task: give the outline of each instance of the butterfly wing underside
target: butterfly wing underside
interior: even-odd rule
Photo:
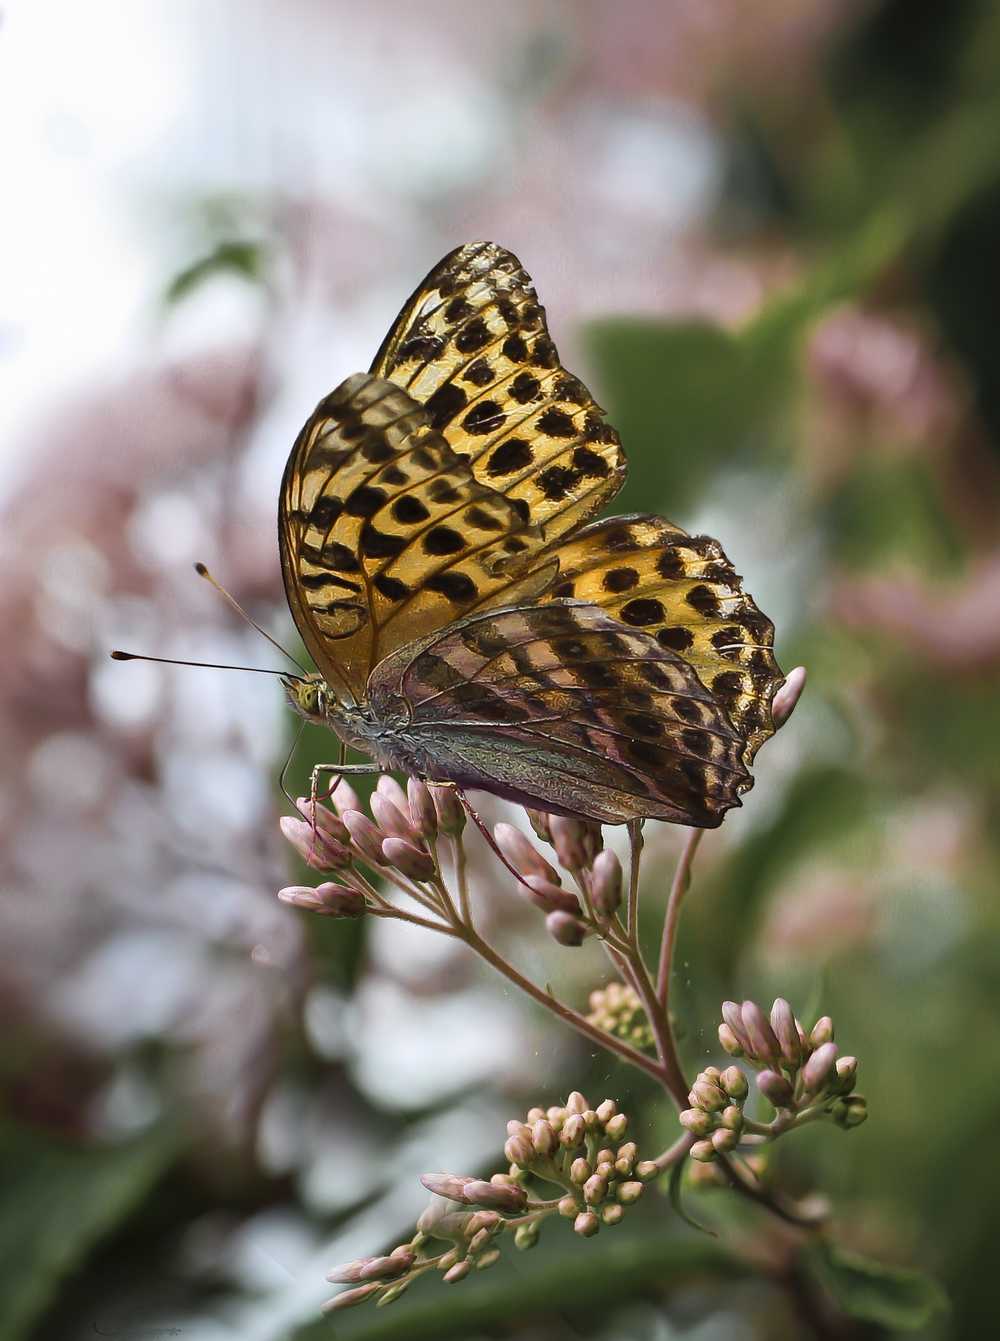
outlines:
[[[541,527],[549,545],[584,523],[615,495],[624,481],[627,466],[618,435],[583,383],[562,366],[530,278],[514,255],[491,242],[473,242],[454,249],[430,272],[404,306],[373,362],[371,372],[395,381],[427,409],[431,423],[469,463],[477,479],[506,496],[519,511]]]
[[[381,713],[399,712],[401,700],[410,718],[404,729],[408,742],[429,761],[426,773],[489,791],[523,804],[615,824],[637,817],[655,817],[703,827],[715,827],[748,783],[740,737],[719,704],[682,659],[658,645],[649,634],[626,627],[595,606],[576,602],[555,602],[483,611],[394,654],[376,668],[370,687],[372,705]]]
[[[300,433],[285,469],[279,508],[279,543],[285,587],[293,617],[309,653],[333,690],[347,701],[364,699],[369,674],[382,657],[486,603],[536,597],[550,582],[557,564],[542,562],[529,577],[517,576],[542,548],[542,534],[505,498],[477,480],[467,464],[429,424],[426,410],[392,382],[358,373],[325,398]]]

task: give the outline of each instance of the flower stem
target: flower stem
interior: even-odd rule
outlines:
[[[704,831],[698,827],[690,830],[676,868],[670,890],[664,919],[657,979],[656,995],[665,1011],[668,1003],[670,975],[682,902],[689,886],[693,861]]]

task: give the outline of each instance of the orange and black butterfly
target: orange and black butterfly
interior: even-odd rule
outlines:
[[[514,255],[493,243],[469,243],[445,256],[406,303],[367,373],[351,376],[321,401],[297,438],[285,470],[279,508],[279,540],[284,583],[292,615],[320,675],[285,683],[293,706],[389,770],[490,792],[536,809],[614,824],[648,817],[713,828],[752,783],[748,765],[773,728],[770,704],[783,678],[772,653],[773,626],[749,597],[718,543],[646,514],[591,520],[620,489],[627,469],[619,438],[584,385],[562,367],[530,279]]]

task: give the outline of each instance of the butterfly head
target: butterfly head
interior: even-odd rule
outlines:
[[[333,700],[333,695],[322,676],[314,673],[303,677],[283,677],[282,682],[292,708],[305,719],[324,723],[328,721]]]

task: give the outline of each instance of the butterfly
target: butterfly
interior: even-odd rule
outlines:
[[[403,307],[367,372],[350,376],[320,402],[294,442],[280,488],[278,548],[292,618],[319,674],[283,681],[292,706],[389,770],[487,792],[545,812],[615,824],[650,818],[714,828],[753,783],[748,765],[773,728],[769,704],[783,677],[772,654],[774,628],[747,593],[718,543],[646,514],[593,519],[625,481],[626,463],[618,435],[581,381],[563,369],[530,278],[514,255],[491,241],[460,245],[433,268]]]

